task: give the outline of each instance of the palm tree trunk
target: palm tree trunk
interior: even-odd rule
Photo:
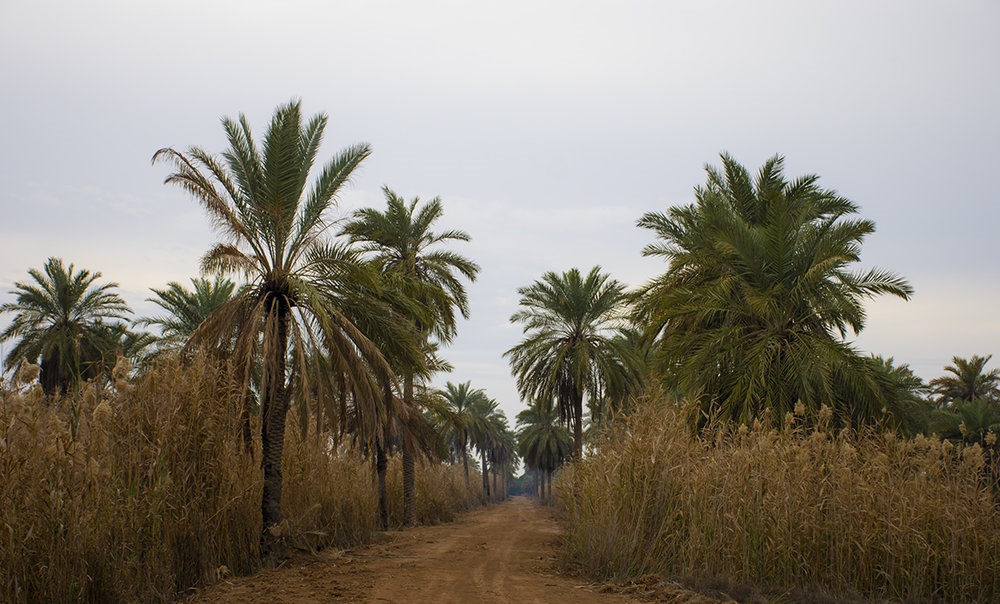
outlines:
[[[416,525],[415,492],[415,464],[414,455],[407,444],[407,439],[401,439],[404,507],[404,526],[409,527]],[[413,373],[407,373],[404,382],[404,403],[408,409],[413,409]]]
[[[574,460],[578,462],[582,460],[582,456],[583,438],[582,433],[583,393],[574,387],[573,393],[574,423],[573,421],[574,439]]]
[[[388,530],[388,505],[386,487],[387,456],[383,444],[379,443],[376,446],[376,469],[378,484],[379,510],[380,527],[384,530]]]
[[[466,439],[463,433],[462,451],[461,451],[463,462],[467,494],[471,492],[471,487],[469,470],[468,457],[467,444]]]
[[[484,497],[488,498],[489,494],[488,472],[488,468],[486,456],[484,452],[481,452],[481,460],[482,464],[481,467],[483,487],[483,493]]]
[[[285,427],[288,404],[288,390],[285,383],[285,361],[288,334],[287,309],[279,307],[276,311],[278,324],[277,343],[273,358],[269,360],[271,364],[269,377],[262,392],[262,465],[263,474],[261,554],[265,559],[272,558],[275,541],[269,529],[281,522],[282,470],[282,463]]]

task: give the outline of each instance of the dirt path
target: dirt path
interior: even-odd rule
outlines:
[[[388,542],[345,552],[322,554],[303,563],[249,577],[230,579],[205,589],[188,602],[195,603],[307,604],[337,602],[382,603],[391,602],[447,604],[452,603],[525,603],[572,602],[576,604],[604,604],[638,602],[622,595],[601,593],[583,581],[557,574],[554,564],[559,527],[547,510],[523,498],[515,499],[466,514],[454,523],[391,533]]]

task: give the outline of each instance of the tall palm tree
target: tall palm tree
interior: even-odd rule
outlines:
[[[234,281],[216,276],[213,280],[198,278],[191,278],[193,289],[189,290],[178,282],[169,282],[165,289],[151,288],[155,296],[147,299],[164,310],[165,314],[139,319],[136,323],[143,326],[159,326],[161,333],[161,343],[169,347],[181,346],[188,340],[198,327],[214,310],[233,297],[235,286]]]
[[[666,273],[648,283],[638,294],[636,320],[645,326],[644,339],[653,346],[660,370],[670,384],[727,417],[745,421],[771,407],[780,419],[800,401],[812,409],[830,403],[843,421],[858,421],[880,416],[882,407],[875,376],[863,357],[845,341],[848,332],[859,333],[866,319],[862,301],[886,294],[908,299],[913,290],[904,279],[884,270],[854,271],[864,239],[876,229],[871,221],[852,218],[859,207],[831,190],[819,188],[816,175],[788,181],[783,177],[783,158],[776,156],[765,162],[755,179],[730,156],[722,154],[723,172],[707,166],[707,185],[695,189],[696,203],[643,215],[637,225],[654,231],[660,242],[645,247],[644,255],[661,257],[669,263]],[[846,390],[853,394],[849,397],[837,396]]]
[[[152,161],[168,161],[176,169],[165,181],[180,186],[202,204],[223,240],[212,247],[202,259],[202,272],[245,277],[248,282],[200,324],[190,340],[194,343],[223,341],[238,327],[232,355],[248,385],[255,366],[260,373],[263,490],[261,552],[267,557],[273,552],[269,528],[281,522],[282,462],[285,423],[293,390],[313,392],[311,380],[331,393],[345,387],[357,401],[374,401],[378,395],[372,372],[389,381],[393,374],[378,348],[342,311],[335,284],[341,283],[349,290],[356,281],[373,281],[346,246],[327,239],[328,212],[335,207],[336,197],[371,150],[364,144],[348,147],[326,163],[308,186],[327,120],[321,113],[304,124],[298,100],[277,108],[260,145],[254,139],[246,116],[222,119],[229,146],[220,159],[194,146],[183,153],[167,147],[156,152]],[[321,371],[312,364],[329,358],[335,371]],[[324,354],[308,354],[315,349]]]
[[[573,438],[559,419],[551,404],[547,405],[536,401],[516,416],[517,432],[517,452],[524,461],[526,468],[533,470],[540,479],[539,497],[546,500],[545,488],[546,478],[549,486],[548,498],[551,498],[551,486],[552,474],[564,463],[568,461],[573,451]]]
[[[39,378],[43,390],[47,395],[65,394],[78,379],[93,376],[96,365],[114,343],[108,336],[108,328],[131,312],[124,300],[114,291],[118,283],[98,283],[102,273],[86,270],[74,271],[74,265],[64,266],[62,259],[52,257],[47,260],[42,271],[31,268],[28,272],[33,282],[15,282],[16,301],[0,305],[0,312],[14,313],[14,319],[0,335],[0,342],[19,339],[4,361],[8,370],[22,362],[35,363],[40,359],[41,367]]]
[[[469,311],[468,297],[460,276],[474,282],[479,270],[478,264],[442,246],[458,241],[469,241],[470,237],[462,231],[452,229],[437,233],[431,229],[444,213],[441,198],[435,198],[418,208],[419,197],[408,203],[385,186],[386,207],[384,211],[368,208],[358,210],[342,230],[377,263],[387,283],[387,289],[395,289],[401,298],[417,302],[417,307],[409,306],[408,313],[423,343],[434,336],[438,342],[447,343],[455,336],[457,327],[456,309],[467,319]],[[410,526],[415,523],[416,513],[414,498],[414,452],[403,446],[404,525]],[[413,407],[414,380],[419,370],[413,366],[400,367],[404,381],[403,396],[404,406]],[[425,345],[429,355],[433,349],[429,343]]]
[[[573,426],[575,457],[581,459],[583,438],[583,403],[585,395],[592,400],[600,400],[608,390],[618,392],[639,381],[641,361],[635,348],[627,345],[627,339],[622,337],[624,305],[626,301],[625,285],[601,272],[600,267],[595,267],[584,277],[576,267],[561,274],[549,271],[533,284],[519,289],[521,310],[512,315],[511,322],[523,324],[525,339],[503,354],[509,359],[522,399],[556,401],[560,415]]]
[[[993,355],[980,356],[974,355],[969,359],[956,356],[952,359],[953,364],[945,367],[945,371],[951,374],[936,378],[930,381],[931,390],[938,398],[939,405],[944,406],[953,405],[960,402],[971,402],[980,398],[984,398],[995,403],[1000,399],[1000,369],[985,370]]]

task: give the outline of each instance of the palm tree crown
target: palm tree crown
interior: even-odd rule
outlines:
[[[14,320],[0,335],[0,341],[20,338],[5,359],[5,365],[9,370],[22,361],[32,363],[41,360],[40,382],[46,394],[65,393],[76,380],[88,375],[88,365],[97,363],[108,350],[109,334],[107,321],[114,322],[125,317],[131,311],[124,300],[114,291],[118,283],[97,283],[102,273],[86,270],[74,271],[74,265],[65,266],[60,258],[49,258],[41,271],[30,269],[29,274],[33,282],[15,282],[16,301],[0,305],[0,312],[14,312]]]
[[[930,386],[942,405],[948,405],[960,402],[971,402],[980,398],[984,398],[995,403],[1000,397],[1000,369],[985,370],[993,355],[980,356],[975,354],[969,359],[956,356],[952,359],[953,364],[945,367],[945,371],[951,374],[930,380]]]
[[[168,346],[177,346],[185,344],[202,322],[209,317],[214,310],[232,298],[235,288],[234,281],[217,277],[213,280],[198,278],[191,279],[193,289],[189,290],[178,282],[169,282],[166,289],[151,289],[156,296],[147,299],[162,308],[167,314],[139,319],[136,324],[147,326],[158,325],[161,331],[161,342]]]
[[[383,212],[372,208],[358,210],[342,231],[362,247],[366,254],[376,259],[382,271],[398,279],[397,285],[423,306],[424,317],[417,317],[421,331],[428,331],[444,342],[450,341],[456,332],[455,308],[467,319],[469,312],[468,296],[459,275],[474,282],[480,269],[476,263],[450,250],[439,247],[455,241],[469,242],[470,236],[461,230],[448,230],[438,233],[432,230],[433,225],[443,216],[443,206],[439,197],[425,203],[418,209],[419,197],[408,203],[389,188],[383,187],[387,207]]]
[[[800,400],[813,409],[826,402],[837,406],[845,419],[874,416],[880,409],[875,381],[863,358],[843,340],[849,331],[857,334],[866,322],[862,301],[885,293],[907,299],[913,290],[905,280],[884,270],[852,271],[865,237],[876,230],[872,221],[849,218],[859,210],[855,203],[817,185],[818,176],[806,176],[789,182],[782,176],[783,158],[775,156],[765,163],[754,180],[733,158],[723,154],[723,172],[707,166],[707,185],[695,189],[695,204],[644,214],[637,225],[653,230],[661,241],[646,247],[643,255],[663,257],[668,263],[668,271],[645,286],[638,296],[636,321],[646,326],[644,340],[653,344],[662,372],[688,395],[698,395],[728,416],[746,421],[769,406],[782,417]],[[845,386],[859,402],[847,400],[837,394]]]
[[[582,427],[583,399],[585,394],[594,400],[600,400],[607,389],[622,391],[621,385],[638,381],[640,362],[636,350],[621,337],[624,326],[622,315],[626,295],[624,285],[594,267],[585,277],[575,268],[561,274],[549,271],[533,284],[519,289],[521,310],[512,315],[511,322],[523,324],[525,339],[504,354],[509,360],[522,398],[530,400],[556,400],[561,415],[574,426],[575,453],[579,457],[582,452]]]

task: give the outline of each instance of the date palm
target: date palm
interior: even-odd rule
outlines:
[[[146,299],[161,308],[166,314],[138,319],[137,324],[144,326],[159,326],[161,333],[160,342],[167,347],[178,347],[185,344],[198,327],[214,310],[233,297],[235,286],[233,281],[217,277],[212,280],[201,278],[191,278],[193,288],[189,290],[178,282],[169,282],[165,289],[151,289],[156,296]]]
[[[521,310],[512,315],[511,322],[523,324],[524,340],[506,352],[522,399],[556,401],[560,415],[573,426],[575,458],[581,459],[583,438],[583,403],[585,395],[595,402],[601,400],[607,392],[623,392],[641,379],[641,358],[623,335],[623,315],[626,298],[624,285],[595,267],[585,277],[576,267],[563,273],[548,272],[532,285],[519,289]]]
[[[371,276],[346,246],[328,239],[329,213],[356,168],[371,154],[369,145],[349,146],[326,163],[309,183],[327,121],[326,115],[316,115],[304,123],[298,100],[277,108],[260,144],[255,141],[246,117],[222,119],[229,147],[220,158],[194,146],[183,153],[168,147],[157,151],[152,160],[170,162],[176,170],[165,179],[192,195],[204,208],[222,240],[209,249],[202,260],[202,272],[238,276],[248,280],[231,299],[215,309],[192,335],[192,343],[216,344],[234,333],[233,357],[248,387],[254,367],[260,374],[263,489],[262,494],[262,554],[271,554],[269,528],[281,521],[282,459],[286,419],[293,390],[312,392],[311,379],[331,393],[347,387],[356,401],[376,401],[373,372],[388,380],[392,373],[380,351],[341,309],[336,283],[350,290],[355,282],[371,281]],[[335,371],[321,371],[311,364],[327,357]]]
[[[551,486],[552,474],[563,464],[570,459],[573,451],[573,438],[559,419],[551,404],[547,405],[536,401],[516,416],[517,432],[517,451],[523,460],[526,468],[533,470],[540,479],[539,497],[546,500],[545,487],[547,479],[549,487],[548,498],[551,498]]]
[[[447,406],[444,413],[440,414],[443,431],[450,445],[463,465],[467,490],[470,488],[470,481],[468,457],[471,436],[477,433],[481,424],[485,419],[481,414],[485,408],[488,398],[483,389],[474,389],[468,381],[457,386],[449,381],[442,394]]]
[[[880,416],[882,406],[876,377],[865,359],[845,340],[849,332],[859,333],[867,319],[862,302],[884,294],[908,299],[913,290],[904,279],[884,270],[854,271],[864,239],[876,229],[871,221],[853,218],[859,206],[832,191],[818,187],[816,175],[788,181],[783,176],[783,158],[769,158],[754,178],[730,156],[722,155],[723,171],[707,166],[707,184],[695,189],[695,203],[643,215],[637,225],[652,230],[661,241],[644,248],[644,255],[661,257],[669,263],[666,272],[643,287],[637,299],[636,322],[645,325],[644,335],[668,384],[701,401],[715,413],[745,422],[770,407],[780,419],[800,401],[813,410],[826,403],[835,409],[841,421],[860,421]]]
[[[98,283],[102,273],[83,269],[75,272],[73,263],[65,267],[61,258],[48,258],[42,270],[32,269],[28,271],[31,281],[16,282],[13,292],[16,301],[0,305],[0,312],[14,313],[13,320],[0,335],[0,341],[18,340],[5,359],[5,365],[9,370],[22,362],[42,364],[39,379],[43,390],[47,395],[64,394],[82,377],[92,377],[105,353],[113,352],[114,338],[109,338],[110,328],[131,312],[124,300],[114,291],[118,283]]]
[[[974,355],[969,359],[956,356],[951,360],[953,364],[945,367],[945,371],[951,374],[936,378],[930,381],[931,390],[938,398],[939,404],[943,406],[952,405],[962,402],[971,402],[979,398],[983,398],[996,403],[1000,397],[1000,369],[985,370],[993,355],[980,356]]]
[[[443,206],[439,197],[419,206],[419,197],[407,202],[388,188],[383,187],[387,207],[382,211],[372,208],[358,209],[342,231],[377,264],[387,284],[386,289],[395,290],[397,298],[416,302],[405,311],[416,328],[419,339],[430,355],[433,349],[427,338],[434,337],[441,343],[447,343],[455,336],[457,327],[456,310],[467,319],[469,311],[468,297],[460,276],[474,282],[480,268],[474,262],[442,246],[457,242],[469,241],[469,235],[459,230],[432,231],[433,225],[443,216]],[[415,523],[414,480],[414,452],[403,446],[404,525],[410,526]],[[400,367],[404,379],[403,398],[404,407],[411,408],[413,404],[414,380],[420,368],[413,366]]]

